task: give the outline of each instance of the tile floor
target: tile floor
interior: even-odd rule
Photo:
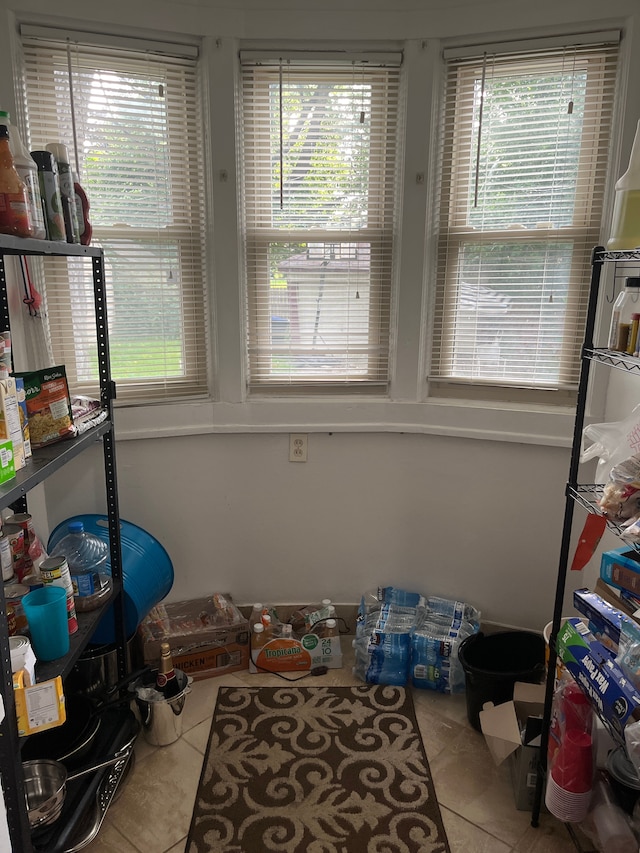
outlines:
[[[495,767],[481,735],[468,724],[466,717],[466,701],[463,695],[448,696],[430,691],[414,691],[414,699],[419,723],[452,853],[575,853],[576,848],[563,825],[547,813],[543,813],[539,828],[530,827],[530,812],[515,810],[507,767]],[[167,747],[151,747],[140,734],[136,747],[136,763],[118,799],[111,807],[96,839],[84,849],[88,853],[183,853],[219,686],[281,686],[283,682],[279,677],[263,674],[253,675],[244,671],[194,683],[185,703],[182,738]],[[303,684],[348,686],[359,682],[350,672],[353,660],[350,638],[343,637],[344,667]]]

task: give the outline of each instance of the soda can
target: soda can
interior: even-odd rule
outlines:
[[[43,560],[40,566],[40,573],[43,583],[56,585],[65,588],[67,595],[67,614],[68,618],[69,634],[75,633],[78,629],[78,622],[75,607],[73,586],[67,561],[64,556],[54,556]]]

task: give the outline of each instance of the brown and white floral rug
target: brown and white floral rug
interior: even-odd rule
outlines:
[[[220,688],[185,853],[357,853],[450,853],[410,693],[402,687],[366,685],[351,687]]]

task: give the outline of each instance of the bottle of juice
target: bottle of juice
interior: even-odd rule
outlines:
[[[40,191],[37,167],[29,152],[23,144],[17,127],[11,123],[9,112],[0,109],[0,124],[6,125],[9,133],[9,144],[16,170],[26,186],[33,231],[32,236],[38,239],[46,239],[47,234]]]
[[[29,208],[29,201],[26,185],[17,172],[9,144],[9,132],[6,125],[0,124],[0,233],[8,234],[21,237],[31,237],[33,233],[33,225]]]

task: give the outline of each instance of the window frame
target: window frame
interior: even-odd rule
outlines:
[[[170,220],[163,227],[112,224],[100,225],[89,215],[93,230],[92,244],[105,246],[105,275],[108,300],[112,299],[114,283],[110,279],[110,246],[129,246],[130,257],[161,252],[163,245],[179,259],[179,274],[180,333],[181,369],[178,375],[121,377],[112,369],[118,390],[118,404],[137,405],[209,397],[211,360],[209,351],[207,258],[203,246],[207,216],[206,183],[200,172],[203,160],[203,93],[200,48],[195,44],[180,45],[157,41],[63,30],[22,24],[20,28],[20,56],[23,64],[25,44],[37,58],[37,67],[46,73],[47,89],[55,85],[56,74],[62,65],[58,60],[65,39],[72,54],[76,44],[82,53],[77,60],[84,69],[98,68],[103,71],[139,77],[148,62],[150,75],[157,73],[180,93],[188,92],[188,98],[181,95],[166,97],[165,124],[168,155],[167,181],[172,204]],[[87,309],[87,317],[79,317],[77,304],[73,304],[73,281],[82,288],[81,301],[91,300],[92,287],[90,271],[73,258],[46,258],[40,268],[47,312],[48,334],[56,361],[66,364],[67,379],[74,393],[96,395],[99,378],[87,380],[78,376],[76,352],[68,333],[56,334],[56,329],[63,329],[74,323],[93,323],[93,308]],[[193,137],[188,153],[189,163],[174,170],[171,164],[186,158],[184,140],[186,129]],[[175,181],[187,179],[190,192],[173,192],[171,188]],[[29,83],[23,78],[27,116],[33,112],[27,97]],[[151,263],[148,268],[161,282],[161,259],[155,269]],[[51,279],[50,292],[56,297],[47,299],[47,276]],[[94,331],[87,336],[88,347],[93,348]],[[45,121],[36,118],[35,123],[46,127]],[[92,193],[85,183],[90,202]],[[92,357],[87,353],[79,359]]]
[[[588,160],[605,159],[610,152],[610,141],[605,154],[599,141],[580,147],[580,158],[572,223],[558,228],[516,230],[483,228],[477,229],[467,222],[468,198],[473,185],[474,166],[470,155],[474,147],[474,86],[490,51],[503,68],[510,68],[509,76],[516,74],[519,67],[528,75],[549,66],[548,49],[538,42],[554,40],[534,40],[518,44],[517,54],[508,43],[444,51],[439,161],[440,173],[437,189],[439,200],[439,224],[437,246],[434,252],[434,282],[431,353],[427,371],[429,398],[481,400],[498,402],[549,405],[572,405],[576,398],[582,339],[579,334],[586,311],[591,251],[599,242],[606,209],[602,202],[606,180],[601,166],[599,180],[600,205],[594,209],[594,184],[590,182],[585,193],[580,176],[587,174]],[[466,246],[512,243],[515,247],[555,242],[572,243],[570,270],[567,275],[567,302],[557,385],[486,377],[473,378],[455,375],[453,363],[458,274]],[[604,40],[603,51],[600,55],[586,55],[579,60],[586,69],[585,119],[581,136],[599,140],[614,108],[613,93],[609,95],[606,116],[592,106],[600,103],[606,77],[617,79],[618,58],[609,54],[611,44],[617,44],[619,33],[603,33],[586,36],[583,43],[596,49],[599,37]],[[452,148],[448,156],[441,151],[446,139]],[[573,45],[572,37],[559,41]],[[450,63],[456,75],[449,72]],[[457,109],[446,109],[454,103]],[[551,59],[558,66],[556,56]]]
[[[263,125],[251,123],[250,111],[256,104],[269,103],[269,88],[277,78],[274,57],[261,51],[257,64],[253,53],[240,51],[240,62],[245,81],[251,76],[252,97],[248,103],[241,95],[238,106],[239,124],[243,131],[239,151],[243,188],[242,192],[243,264],[245,305],[246,375],[248,396],[335,395],[355,394],[388,395],[390,383],[393,302],[397,279],[393,255],[397,225],[394,207],[388,200],[399,196],[398,163],[402,148],[398,100],[389,107],[383,95],[390,85],[385,67],[368,67],[367,72],[371,85],[371,138],[387,140],[384,146],[373,145],[368,174],[381,176],[377,181],[368,180],[368,219],[366,227],[355,230],[341,229],[280,228],[272,224],[270,214],[273,192],[265,165],[271,158],[270,139]],[[270,287],[269,250],[274,243],[325,243],[346,244],[363,243],[369,246],[369,285],[370,301],[366,350],[369,354],[367,375],[358,379],[337,379],[320,374],[284,380],[262,378],[259,363],[272,349],[269,317],[258,307],[268,296]],[[287,82],[308,79],[313,65],[319,69],[323,79],[332,82],[353,82],[353,60],[304,51],[292,57],[293,70],[287,70]],[[260,187],[251,197],[253,204],[247,204],[246,185]],[[277,51],[278,64],[287,52]],[[394,124],[389,117],[389,109],[397,120]],[[396,57],[389,65],[400,64]],[[394,156],[387,155],[391,145]],[[370,354],[377,349],[386,353]],[[393,189],[388,188],[390,175]],[[389,284],[380,285],[385,278]]]

